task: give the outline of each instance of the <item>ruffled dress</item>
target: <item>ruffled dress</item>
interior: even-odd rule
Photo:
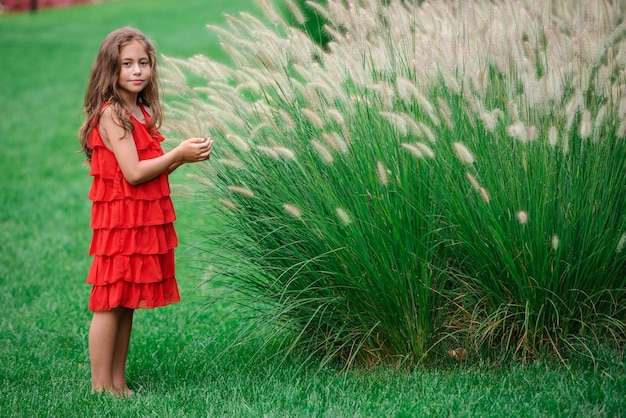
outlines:
[[[90,175],[94,177],[89,195],[92,204],[91,227],[93,232],[89,255],[94,257],[86,281],[93,286],[88,306],[91,311],[106,311],[117,307],[138,308],[151,308],[171,304],[180,300],[175,274],[174,250],[178,243],[173,223],[176,217],[171,197],[167,171],[147,182],[133,186],[126,181],[114,154],[105,146],[97,126],[92,129],[88,138],[88,144],[92,150],[92,157]],[[133,135],[140,161],[164,155],[160,144],[165,138],[157,131],[151,135],[143,124],[131,116],[134,127]],[[150,115],[142,108],[147,123]]]

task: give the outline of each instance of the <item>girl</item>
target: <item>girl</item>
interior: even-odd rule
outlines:
[[[88,197],[92,202],[92,241],[89,253],[94,258],[86,281],[93,286],[88,307],[93,313],[89,334],[89,349],[93,391],[127,395],[133,394],[126,384],[125,370],[134,310],[138,308],[152,308],[178,302],[180,298],[175,277],[174,254],[177,238],[173,225],[175,214],[170,195],[167,175],[182,164],[208,160],[212,149],[212,141],[207,138],[188,138],[168,153],[164,153],[160,144],[164,139],[158,130],[162,119],[155,51],[152,43],[137,29],[125,27],[111,33],[104,39],[93,66],[85,97],[84,109],[86,117],[78,135],[94,180]]]

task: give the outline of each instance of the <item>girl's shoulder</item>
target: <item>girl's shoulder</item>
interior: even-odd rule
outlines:
[[[103,104],[100,108],[99,113],[99,119],[101,123],[101,121],[114,122],[115,124],[123,127],[130,123],[130,116],[128,111],[120,104],[114,101],[110,100]]]
[[[120,104],[112,100],[108,100],[101,105],[99,109],[99,114],[102,115],[106,113],[109,114],[112,112],[115,114],[119,114],[119,110]]]

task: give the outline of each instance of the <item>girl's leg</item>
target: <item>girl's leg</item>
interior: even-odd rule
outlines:
[[[117,331],[111,369],[112,375],[112,382],[114,390],[118,393],[126,395],[132,395],[132,391],[128,387],[126,381],[125,372],[127,357],[129,346],[132,328],[134,309],[120,308],[119,314]]]
[[[118,313],[114,310],[106,311],[94,312],[89,331],[89,350],[91,369],[92,390],[98,392],[113,390],[112,369],[116,337],[118,330]]]

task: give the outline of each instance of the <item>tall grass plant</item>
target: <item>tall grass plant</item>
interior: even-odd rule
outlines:
[[[600,340],[621,348],[625,337],[624,292],[626,288],[624,171],[626,163],[623,60],[624,44],[623,7],[616,1],[587,2],[574,5],[529,0],[522,2],[497,1],[416,3],[374,1],[306,3],[329,22],[324,29],[331,39],[326,50],[286,22],[270,2],[260,1],[266,21],[244,14],[229,17],[228,29],[213,27],[235,65],[217,66],[201,55],[189,60],[172,60],[166,84],[179,96],[171,104],[181,123],[172,128],[184,136],[191,129],[209,131],[218,141],[217,162],[203,177],[213,180],[206,193],[224,204],[224,220],[230,229],[225,249],[248,261],[246,268],[221,274],[237,277],[237,289],[248,297],[249,306],[266,314],[309,350],[350,363],[375,364],[380,361],[416,363],[451,352],[463,352],[480,359],[533,358],[546,354],[562,356]],[[193,87],[184,76],[191,73],[207,80]]]

